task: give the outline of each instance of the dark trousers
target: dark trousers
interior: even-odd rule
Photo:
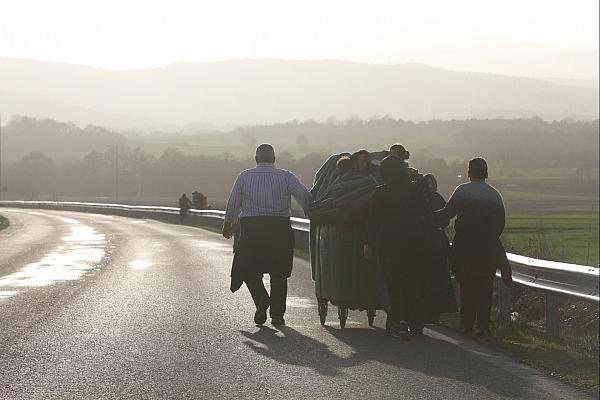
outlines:
[[[490,312],[493,301],[493,286],[495,273],[491,273],[487,275],[480,275],[467,273],[459,277],[461,305],[460,311],[461,317],[461,326],[468,331],[473,329],[477,320],[477,328],[481,331],[489,330],[490,326]]]
[[[271,291],[270,298],[270,314],[271,318],[283,318],[286,308],[287,286],[287,278],[282,274],[271,273],[270,276]],[[262,275],[251,278],[244,280],[257,308],[264,296],[269,296],[263,282]]]
[[[188,210],[183,208],[180,208],[179,219],[180,224],[183,224],[184,220],[185,216],[186,217]]]

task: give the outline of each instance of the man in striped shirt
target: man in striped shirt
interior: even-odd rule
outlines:
[[[222,234],[226,238],[232,237],[232,223],[239,219],[241,226],[241,235],[234,257],[231,276],[231,290],[235,293],[245,282],[251,294],[256,307],[254,319],[257,324],[265,324],[267,317],[266,312],[269,307],[273,325],[283,325],[287,293],[287,279],[291,274],[293,259],[294,237],[290,222],[291,197],[293,196],[302,208],[306,209],[312,201],[310,192],[293,173],[274,167],[275,155],[273,147],[268,144],[261,144],[256,150],[256,167],[242,172],[237,178],[228,200]],[[271,282],[271,295],[266,291],[262,279],[263,273],[269,273]]]

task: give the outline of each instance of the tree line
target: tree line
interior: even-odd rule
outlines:
[[[5,198],[36,200],[97,199],[104,201],[114,200],[117,195],[123,200],[145,202],[145,199],[153,199],[170,205],[182,193],[190,194],[194,189],[204,193],[214,206],[222,206],[239,172],[255,165],[252,158],[234,158],[229,155],[215,156],[186,155],[176,149],[167,149],[158,158],[137,148],[133,149],[127,146],[114,146],[103,152],[90,152],[79,161],[57,162],[40,152],[32,152],[17,162],[3,165],[3,184],[9,188]],[[278,154],[276,166],[293,171],[310,188],[316,172],[330,154],[315,153],[296,158],[291,153],[284,151]],[[443,191],[447,192],[455,186],[457,174],[464,173],[465,164],[461,162],[448,163],[442,159],[425,159],[418,161],[425,172],[432,172],[437,176]]]
[[[564,190],[597,192],[598,154],[598,121],[585,122],[575,121],[547,122],[539,119],[513,120],[477,120],[410,122],[383,117],[364,121],[356,119],[341,121],[330,119],[324,122],[309,121],[240,128],[220,134],[225,145],[239,139],[244,148],[241,156],[226,152],[220,155],[192,155],[175,148],[169,148],[155,155],[132,145],[125,135],[99,127],[80,128],[70,123],[21,117],[12,120],[2,133],[3,144],[2,185],[9,188],[4,198],[23,199],[98,199],[112,202],[118,195],[121,200],[173,204],[179,195],[197,190],[203,192],[214,205],[222,205],[238,173],[254,164],[252,157],[253,148],[260,140],[274,143],[278,152],[277,166],[294,171],[309,188],[317,170],[332,152],[363,149],[376,150],[386,149],[393,142],[403,142],[411,152],[410,163],[424,173],[433,173],[438,179],[441,193],[448,196],[456,185],[464,180],[466,160],[474,156],[484,156],[499,177],[518,177],[517,168],[571,168],[582,181],[575,181]],[[193,141],[195,137],[179,135],[176,140],[188,139]]]

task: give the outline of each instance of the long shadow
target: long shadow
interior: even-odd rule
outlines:
[[[502,396],[514,398],[523,398],[528,397],[527,387],[531,384],[527,379],[508,372],[484,359],[458,346],[443,340],[424,335],[413,337],[408,341],[403,341],[383,333],[377,334],[371,329],[365,328],[356,328],[345,330],[335,329],[326,325],[325,329],[334,337],[352,348],[355,353],[355,360],[361,363],[369,361],[376,361],[401,369],[417,371],[433,377],[445,378],[470,384],[482,386],[490,391]]]
[[[347,357],[341,357],[331,351],[327,345],[305,335],[292,328],[286,326],[282,327],[278,330],[263,326],[256,332],[239,331],[247,338],[252,340],[245,341],[245,344],[259,354],[281,363],[311,368],[322,375],[331,376],[339,376],[343,375],[342,369],[351,366],[360,364],[354,360],[354,356]],[[282,335],[278,335],[279,331]]]
[[[402,341],[386,334],[384,330],[368,328],[355,328],[342,330],[325,326],[328,333],[352,349],[352,354],[347,357],[342,357],[332,352],[326,344],[305,335],[290,327],[282,327],[279,331],[268,327],[262,327],[256,332],[239,331],[248,339],[245,344],[259,354],[281,363],[310,368],[325,376],[343,376],[345,369],[374,361],[396,367],[399,373],[403,370],[410,370],[420,372],[429,376],[443,378],[484,387],[500,396],[516,398],[526,397],[529,382],[524,378],[516,376],[469,352],[449,342],[424,335],[416,337],[408,341]]]

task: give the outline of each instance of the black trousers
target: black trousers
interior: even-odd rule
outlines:
[[[270,280],[271,289],[270,300],[270,314],[271,318],[283,318],[286,309],[287,287],[287,278],[284,274],[278,273],[270,273]],[[264,296],[269,296],[263,282],[262,275],[260,275],[250,278],[248,278],[244,281],[252,297],[257,308]]]
[[[188,210],[183,208],[180,208],[179,216],[179,220],[180,224],[183,224],[184,219],[187,215]]]
[[[485,275],[470,273],[464,273],[459,277],[461,306],[460,310],[462,327],[467,330],[473,330],[476,321],[478,330],[489,330],[490,326],[490,312],[493,301],[493,288],[495,273],[496,272]]]

